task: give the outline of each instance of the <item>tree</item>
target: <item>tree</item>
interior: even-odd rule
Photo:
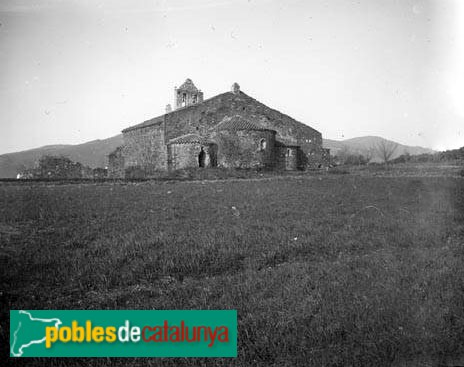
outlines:
[[[336,162],[340,165],[365,165],[370,162],[371,156],[360,154],[358,152],[354,152],[349,149],[346,145],[342,145],[344,146],[340,149],[335,158]]]
[[[350,154],[350,152],[347,146],[345,145],[342,146],[342,147],[337,153],[336,157],[339,164],[344,165],[347,159]]]
[[[382,139],[374,148],[377,155],[382,161],[382,162],[387,163],[392,159],[398,147],[398,144],[394,142]]]
[[[36,170],[37,177],[40,178],[65,179],[80,178],[82,177],[82,170],[83,166],[78,162],[74,162],[68,158],[63,156],[57,156],[45,155],[40,158],[38,162],[38,166]]]
[[[373,158],[374,158],[376,153],[375,152],[375,148],[371,147],[364,152],[364,155],[367,161],[367,163],[371,162]]]

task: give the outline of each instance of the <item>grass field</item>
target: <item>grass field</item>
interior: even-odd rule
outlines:
[[[144,365],[177,366],[203,365],[236,366],[407,366],[422,363],[443,364],[464,355],[464,180],[457,178],[370,177],[346,175],[328,175],[221,182],[160,182],[56,185],[36,184],[0,184],[1,285],[2,315],[1,339],[4,357],[8,351],[8,309],[237,309],[239,320],[239,354],[237,359],[72,359],[34,360],[33,365],[66,365],[127,366]],[[14,359],[14,365],[31,365],[31,360]]]

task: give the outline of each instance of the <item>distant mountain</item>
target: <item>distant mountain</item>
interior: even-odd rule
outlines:
[[[104,140],[96,140],[81,144],[75,145],[52,145],[24,151],[0,155],[0,178],[15,178],[17,173],[33,167],[41,156],[46,155],[62,155],[68,157],[73,161],[78,162],[93,168],[107,166],[107,155],[123,143],[122,135],[118,135]],[[334,140],[324,139],[323,143],[324,147],[331,149],[331,154],[335,155],[342,150],[346,150],[354,154],[368,155],[370,149],[378,145],[380,141],[385,140],[379,137],[367,136],[339,141]],[[430,149],[419,147],[415,147],[398,144],[398,147],[393,157],[394,158],[407,152],[412,155],[427,153],[435,153]]]
[[[345,151],[351,154],[354,154],[367,156],[371,156],[374,151],[372,161],[380,161],[380,158],[376,156],[375,152],[376,148],[383,142],[387,142],[389,144],[396,144],[397,147],[391,159],[393,159],[403,154],[417,155],[422,154],[432,154],[437,152],[435,150],[418,146],[410,146],[404,145],[376,136],[367,136],[363,137],[360,137],[338,141],[337,140],[323,139],[323,146],[330,149],[332,155],[336,155],[341,151]]]
[[[117,147],[123,144],[122,134],[103,140],[96,140],[76,145],[51,145],[24,151],[0,155],[0,178],[15,178],[18,172],[23,171],[28,168],[32,168],[41,156],[46,155],[52,155],[56,156],[61,155],[68,157],[73,161],[81,163],[92,168],[99,167],[103,167],[107,166],[107,156]]]

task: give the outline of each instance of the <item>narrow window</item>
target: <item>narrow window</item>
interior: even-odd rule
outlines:
[[[261,139],[260,142],[260,150],[265,150],[266,148],[266,141],[265,139]]]
[[[203,147],[201,147],[201,151],[199,152],[198,159],[199,167],[203,168],[205,165],[206,154],[203,149]]]

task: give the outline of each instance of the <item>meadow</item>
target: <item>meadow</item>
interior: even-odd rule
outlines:
[[[386,366],[444,365],[464,356],[464,179],[457,177],[376,177],[364,175],[299,176],[250,180],[178,182],[131,182],[90,184],[0,183],[1,344],[4,357],[8,353],[9,309],[238,309],[239,349],[237,359],[95,359],[9,360],[11,365],[100,366]]]

